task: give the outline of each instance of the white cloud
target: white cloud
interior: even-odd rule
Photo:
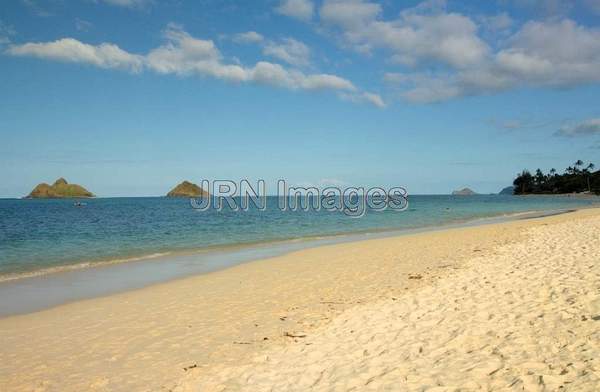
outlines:
[[[279,41],[267,40],[260,34],[254,31],[235,34],[232,38],[233,42],[246,44],[247,43],[261,44],[262,48],[262,53],[267,56],[275,58],[297,67],[306,67],[310,65],[310,59],[311,51],[309,47],[302,42],[290,37],[281,39]]]
[[[176,26],[170,26],[165,33],[167,40],[165,44],[151,51],[147,56],[147,67],[159,73],[174,73],[182,75],[195,74],[236,82],[254,82],[292,89],[301,89],[312,90],[319,89],[342,90],[355,90],[353,84],[347,80],[334,75],[322,74],[313,74],[307,75],[299,71],[287,69],[280,65],[264,61],[260,61],[252,67],[246,67],[236,64],[225,64],[221,54],[212,41],[194,38]]]
[[[262,61],[253,67],[246,70],[247,74],[246,80],[269,85],[295,90],[299,89],[306,90],[322,90],[345,91],[354,91],[358,89],[348,80],[335,75],[327,74],[305,74],[296,70],[289,70],[278,64]]]
[[[600,118],[592,118],[579,123],[566,126],[562,127],[555,133],[557,136],[561,136],[572,137],[581,136],[600,135]]]
[[[219,74],[221,78],[229,78],[224,75],[227,75],[233,79],[243,79],[243,69],[239,66],[235,65],[224,67],[221,63],[221,55],[219,51],[212,40],[203,40],[194,38],[177,26],[171,24],[164,32],[166,43],[150,51],[146,57],[146,64],[148,68],[160,73],[173,73],[183,75],[197,73],[206,73],[215,76]]]
[[[351,36],[358,33],[370,24],[374,22],[376,18],[380,15],[382,10],[380,5],[376,3],[365,2],[361,0],[325,0],[319,12],[321,20],[326,23],[338,26],[344,29]]]
[[[368,103],[372,105],[382,109],[387,106],[385,102],[381,96],[377,94],[366,91],[362,91],[346,92],[339,92],[338,96],[342,99],[346,101],[357,103]]]
[[[283,0],[280,4],[275,10],[281,14],[304,21],[308,21],[312,18],[314,11],[314,3],[310,0]]]
[[[397,19],[386,21],[381,18],[382,10],[379,4],[361,0],[325,0],[320,10],[321,22],[339,32],[344,43],[359,52],[365,53],[380,48],[390,52],[392,61],[408,66],[415,66],[420,63],[431,60],[440,61],[454,67],[463,68],[482,61],[488,55],[489,49],[486,43],[477,36],[477,25],[469,18],[459,14],[444,12],[445,1],[428,1],[414,8],[403,11]]]
[[[346,79],[339,77],[335,75],[327,74],[313,74],[302,78],[301,82],[300,84],[302,88],[312,90],[322,90],[326,89],[339,90],[353,91],[357,90],[353,83]]]
[[[278,42],[268,42],[263,49],[263,54],[284,61],[289,64],[299,67],[305,67],[310,65],[310,49],[303,43],[292,38],[285,38]]]
[[[509,47],[499,52],[496,57],[497,63],[501,70],[518,78],[532,83],[546,85],[566,86],[586,81],[600,81],[600,30],[588,28],[578,25],[573,20],[564,20],[556,22],[528,22],[511,38]]]
[[[335,75],[327,74],[311,74],[307,75],[297,70],[289,70],[278,64],[263,61],[258,63],[248,71],[248,79],[259,83],[281,87],[290,89],[317,90],[350,91],[355,91],[358,89],[348,80]]]
[[[134,72],[140,71],[143,65],[143,60],[142,56],[134,55],[122,50],[116,45],[105,43],[96,46],[83,43],[77,40],[70,38],[64,38],[52,42],[40,43],[28,43],[21,45],[11,45],[6,52],[11,55],[16,56],[30,56],[67,62],[91,64],[101,68],[116,68],[125,69]]]
[[[264,37],[261,34],[254,31],[249,31],[247,32],[235,34],[232,38],[233,41],[237,43],[243,43],[241,44],[252,43],[260,43],[264,41]]]
[[[489,94],[522,86],[560,88],[600,81],[600,29],[581,26],[571,20],[552,18],[541,21],[529,21],[515,30],[515,21],[506,13],[478,17],[477,20],[484,24],[493,42],[492,46],[481,38],[478,24],[468,16],[448,11],[444,0],[430,0],[403,11],[394,19],[385,19],[380,4],[367,0],[324,0],[319,12],[321,25],[341,42],[343,47],[350,48],[359,53],[372,55],[379,50],[387,55],[387,63],[402,68],[402,72],[388,73],[384,80],[406,99],[415,102],[436,102],[463,96]],[[536,0],[531,0],[527,7],[541,7],[553,14],[571,7],[563,7],[556,2],[541,3]],[[590,0],[593,4],[599,0]]]
[[[362,103],[366,102],[371,104],[379,108],[384,108],[387,106],[383,99],[382,99],[380,95],[374,93],[368,92],[343,92],[338,94],[341,99],[352,102],[357,103]]]
[[[295,90],[326,90],[340,92],[348,92],[364,95],[366,101],[379,106],[383,101],[379,102],[375,94],[362,92],[349,80],[332,74],[320,73],[307,74],[295,69],[288,69],[279,64],[261,61],[250,67],[234,63],[226,63],[222,55],[212,40],[204,40],[193,37],[178,26],[170,24],[164,33],[165,43],[144,55],[133,54],[123,50],[114,44],[103,43],[99,45],[90,45],[71,38],[66,38],[51,42],[39,43],[29,43],[9,46],[5,53],[14,56],[27,56],[59,61],[90,64],[102,68],[120,69],[137,72],[147,69],[160,74],[175,74],[183,76],[200,76],[240,83],[251,82]]]
[[[503,48],[481,60],[466,67],[455,69],[455,72],[431,73],[420,73],[405,75],[401,78],[385,78],[387,82],[400,87],[402,96],[414,102],[435,102],[463,96],[493,93],[522,86],[539,87],[571,87],[584,83],[600,82],[600,30],[577,25],[573,20],[550,21],[528,22],[507,40]]]
[[[297,82],[293,75],[281,65],[262,61],[256,64],[253,68],[249,70],[249,78],[257,82],[264,84],[272,85],[280,87],[297,88]]]
[[[365,92],[361,95],[369,102],[370,102],[376,106],[382,108],[386,107],[386,105],[382,98],[378,94],[367,92]]]
[[[454,76],[446,74],[439,75],[424,73],[414,73],[410,74],[387,74],[384,80],[403,86],[402,97],[412,102],[423,103],[428,103],[447,100],[461,95],[461,90],[456,84]]]

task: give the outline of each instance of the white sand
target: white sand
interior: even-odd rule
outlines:
[[[386,300],[356,307],[345,312],[328,325],[288,345],[264,352],[248,365],[231,367],[214,367],[191,375],[175,390],[179,392],[230,390],[261,391],[345,390],[400,391],[517,390],[534,391],[600,391],[600,218],[595,217],[528,229],[526,241],[497,248],[496,255],[474,258],[462,269],[430,286],[416,290],[396,300]]]

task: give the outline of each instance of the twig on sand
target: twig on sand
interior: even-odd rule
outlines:
[[[284,336],[294,338],[304,338],[308,335],[302,334],[296,334],[290,333],[286,331],[285,333],[284,331]]]
[[[183,368],[183,370],[187,372],[188,370],[193,369],[198,367],[198,365],[196,364],[192,364],[194,365],[188,366]]]

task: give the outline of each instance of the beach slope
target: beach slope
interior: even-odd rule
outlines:
[[[257,391],[283,390],[290,391],[314,390],[431,391],[485,390],[544,391],[600,391],[600,218],[595,217],[531,228],[526,231],[526,240],[498,248],[491,254],[473,258],[443,279],[403,296],[356,307],[345,312],[324,328],[296,339],[292,344],[262,353],[245,366],[215,368],[190,376],[176,391],[238,390]]]

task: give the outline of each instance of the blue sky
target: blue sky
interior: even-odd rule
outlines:
[[[522,168],[563,169],[578,159],[600,163],[600,4],[598,0],[567,1],[503,0],[486,2],[327,0],[248,1],[54,0],[13,0],[0,3],[0,198],[25,196],[38,182],[52,182],[60,175],[102,196],[162,195],[181,180],[264,178],[270,190],[279,177],[293,184],[380,186],[405,186],[410,193],[446,193],[465,185],[483,193],[500,191]]]

